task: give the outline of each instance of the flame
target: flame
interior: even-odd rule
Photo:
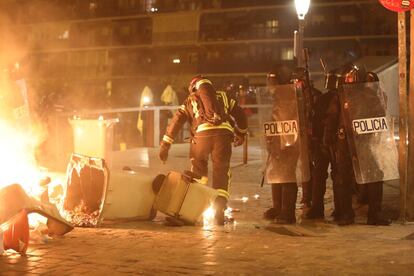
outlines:
[[[209,230],[213,227],[214,223],[215,214],[215,210],[213,206],[214,205],[210,205],[210,207],[203,212],[203,229],[205,230]]]
[[[35,155],[35,148],[39,141],[39,136],[34,135],[31,130],[23,129],[19,129],[15,126],[3,120],[0,120],[0,166],[2,170],[0,181],[0,188],[16,183],[20,184],[29,195],[40,195],[44,189],[39,185],[33,185],[40,182],[40,180],[43,176],[36,164]]]

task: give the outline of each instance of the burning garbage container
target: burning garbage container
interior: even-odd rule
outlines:
[[[153,208],[155,197],[152,187],[153,177],[132,171],[109,171],[103,159],[90,157],[73,153],[67,169],[67,182],[64,203],[64,207],[67,219],[72,222],[75,226],[94,227],[98,226],[102,220],[151,220],[155,217],[156,212]]]
[[[113,125],[120,121],[117,119],[74,119],[69,121],[73,129],[74,145],[74,153],[91,157],[104,159],[108,167],[111,167],[111,157],[113,141]]]
[[[109,175],[109,171],[104,160],[104,159],[85,156],[78,154],[73,154],[67,168],[67,179],[65,195],[63,207],[66,212],[66,218],[76,226],[84,226],[88,227],[92,226],[96,226],[100,223],[102,211],[107,189]]]

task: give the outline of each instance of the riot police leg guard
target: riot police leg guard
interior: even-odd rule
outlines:
[[[391,221],[382,217],[381,213],[381,209],[383,189],[383,182],[372,182],[374,183],[370,183],[366,184],[367,188],[368,206],[368,213],[367,224],[370,225],[390,225]]]
[[[312,205],[306,215],[306,218],[311,219],[324,219],[324,197],[326,190],[326,182],[328,175],[327,171],[329,166],[329,158],[319,158],[319,160],[316,160],[313,170],[312,179],[313,183],[312,188],[313,188],[312,195]]]
[[[340,189],[338,189],[338,187],[336,171],[331,171],[332,184],[333,192],[333,202],[334,208],[332,214],[331,212],[331,217],[332,215],[334,221],[339,221],[339,220],[341,216],[340,197]]]
[[[301,203],[304,204],[304,207],[309,208],[311,208],[312,202],[312,194],[313,184],[312,179],[310,180],[302,183],[302,198]]]
[[[282,185],[282,206],[280,214],[276,217],[275,223],[280,224],[292,224],[296,223],[296,215],[295,215],[297,195],[298,188],[296,183],[283,183],[285,184],[280,184],[278,185]]]
[[[347,164],[337,164],[338,173],[336,181],[337,189],[337,193],[336,200],[338,200],[339,214],[338,213],[339,220],[337,221],[338,225],[344,226],[345,225],[349,225],[354,223],[354,212],[352,206],[352,167]]]
[[[270,220],[274,220],[280,213],[281,212],[282,196],[282,185],[280,184],[272,184],[271,187],[272,197],[273,207],[265,211],[264,215],[264,219]]]

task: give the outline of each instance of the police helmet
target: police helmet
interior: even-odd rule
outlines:
[[[295,68],[291,75],[291,80],[302,80],[302,81],[306,80],[306,69],[301,67],[296,67],[298,68]]]
[[[267,75],[267,85],[270,86],[278,85],[279,83],[277,74],[274,72],[269,72]]]
[[[365,66],[356,64],[350,63],[348,63],[343,67],[343,71],[344,83],[356,83],[365,82],[366,74]]]
[[[372,72],[367,72],[365,77],[365,81],[368,82],[375,82],[379,81],[378,75],[376,73]]]
[[[333,69],[335,70],[330,70],[329,72],[325,74],[325,89],[332,90],[338,89],[339,85],[343,83],[343,79],[342,75],[338,69]]]

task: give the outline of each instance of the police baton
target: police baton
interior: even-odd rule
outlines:
[[[271,155],[271,154],[270,150],[267,157],[266,165],[265,163],[265,169],[264,167],[261,183],[261,187],[265,186],[264,185],[265,173],[266,175],[267,168],[269,164]]]

